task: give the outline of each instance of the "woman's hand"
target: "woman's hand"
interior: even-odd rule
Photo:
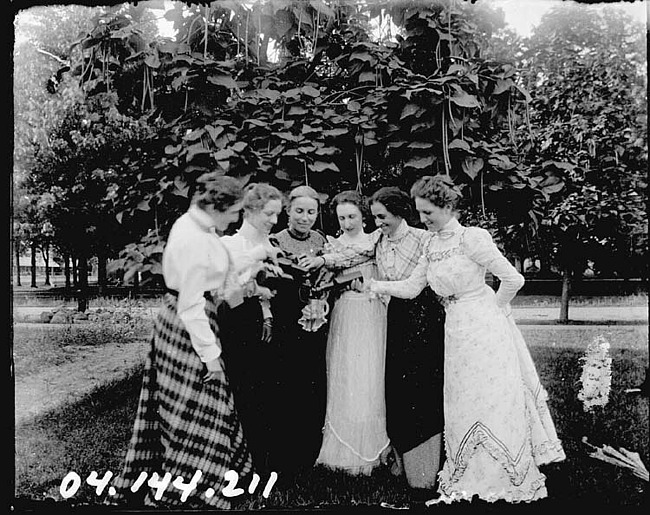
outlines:
[[[359,292],[364,292],[367,290],[367,286],[363,279],[354,279],[350,284],[351,289],[356,291]]]
[[[283,255],[283,251],[280,248],[271,246],[272,247],[266,247],[265,249],[267,253],[266,259],[272,261],[274,265],[279,266],[277,260],[279,255]]]
[[[266,287],[257,285],[256,292],[256,293],[262,301],[263,300],[269,300],[274,297],[274,292],[268,288]]]
[[[262,332],[262,340],[264,343],[268,343],[271,341],[272,335],[272,323],[273,319],[271,318],[265,318],[263,323]]]
[[[223,370],[221,365],[220,358],[215,359],[207,362],[205,364],[208,371],[203,377],[203,382],[209,382],[218,379],[225,381],[225,374]]]
[[[301,255],[298,259],[298,265],[304,268],[313,269],[321,267],[325,265],[325,260],[322,256],[317,256]]]

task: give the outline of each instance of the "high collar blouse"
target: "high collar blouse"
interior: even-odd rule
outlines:
[[[243,283],[251,278],[251,266],[253,262],[258,260],[259,256],[266,253],[265,249],[271,247],[268,235],[258,230],[245,219],[241,226],[234,235],[227,235],[222,237],[221,240],[231,254],[238,267],[248,272],[241,275],[239,280]]]
[[[524,278],[505,257],[499,250],[487,230],[476,227],[464,227],[453,217],[442,229],[432,234],[418,265],[408,279],[397,282],[376,282],[371,287],[372,291],[382,294],[388,294],[403,298],[413,298],[428,284],[437,294],[445,299],[461,300],[465,298],[470,298],[489,288],[485,283],[485,274],[487,269],[500,280],[499,288],[494,298],[498,306],[509,310],[508,305],[524,283]]]
[[[378,229],[371,233],[367,244],[362,248],[352,248],[340,249],[336,252],[329,252],[323,255],[326,266],[336,268],[347,268],[372,258],[376,260],[380,277],[385,280],[392,281],[406,279],[416,267],[421,256],[431,237],[431,233],[425,230],[409,226],[403,219],[392,237],[386,236]]]
[[[242,272],[241,268],[231,260],[229,253],[217,234],[211,216],[193,204],[173,225],[163,252],[162,265],[163,278],[167,287],[178,292],[177,312],[189,333],[192,345],[203,362],[207,362],[218,358],[221,353],[221,346],[211,328],[205,310],[204,292],[208,291],[219,297],[225,297],[226,283],[229,275],[234,272]],[[246,267],[265,257],[265,253],[250,252],[242,262]]]

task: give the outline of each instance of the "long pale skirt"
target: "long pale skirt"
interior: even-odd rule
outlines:
[[[545,475],[537,468],[541,465],[566,459],[548,409],[546,392],[541,384],[533,362],[522,335],[511,316],[507,317],[496,304],[493,291],[487,287],[483,294],[470,300],[461,299],[450,304],[446,309],[444,391],[446,461],[439,475],[439,490],[445,500],[468,499],[475,495],[486,501],[505,500],[509,502],[530,501],[546,497]]]
[[[390,446],[386,430],[385,389],[386,308],[382,302],[359,292],[348,291],[343,293],[333,308],[326,352],[327,380],[327,405],[323,441],[317,462],[330,468],[343,470],[351,474],[370,474],[374,468],[380,464],[380,454]]]

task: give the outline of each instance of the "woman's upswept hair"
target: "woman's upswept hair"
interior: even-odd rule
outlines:
[[[269,200],[279,200],[282,202],[283,198],[282,193],[278,189],[271,185],[266,183],[251,183],[244,190],[244,200],[243,207],[245,211],[252,212],[261,211]]]
[[[413,211],[412,200],[409,195],[397,187],[391,186],[386,187],[382,187],[373,194],[371,198],[371,203],[379,203],[383,205],[389,213],[407,220],[412,216]]]
[[[316,190],[309,186],[305,185],[300,186],[296,187],[289,192],[288,198],[288,202],[287,207],[289,208],[294,200],[301,197],[307,197],[316,200],[320,208],[321,200],[321,196]]]
[[[437,207],[443,208],[448,206],[455,209],[462,195],[459,189],[456,187],[451,179],[445,175],[437,175],[435,176],[424,176],[417,180],[413,185],[410,192],[413,198],[419,197],[427,200]]]
[[[362,215],[364,222],[370,215],[370,213],[367,199],[360,193],[355,190],[346,190],[335,195],[331,201],[330,207],[333,213],[336,214],[336,209],[338,205],[345,204],[351,204],[357,207]]]
[[[196,188],[192,202],[201,208],[212,206],[219,211],[225,211],[238,202],[242,200],[244,192],[240,181],[233,177],[219,175],[215,172],[209,172],[200,176],[197,180]]]

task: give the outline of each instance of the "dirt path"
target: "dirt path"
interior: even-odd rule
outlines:
[[[66,402],[78,400],[94,388],[107,382],[124,376],[133,368],[144,361],[150,344],[148,340],[127,343],[97,346],[76,347],[74,361],[52,366],[40,373],[29,375],[15,381],[15,418],[16,426]],[[543,345],[562,347],[567,344],[563,341],[562,335],[568,332],[587,330],[587,326],[561,326],[535,325],[532,320],[530,325],[520,325],[524,338],[542,330],[544,337],[540,339]],[[622,346],[636,350],[647,350],[647,325],[637,325],[618,329],[629,335],[624,344],[615,344],[613,348]],[[606,326],[591,327],[591,332],[599,331],[606,335],[610,328]],[[539,344],[540,338],[535,339]]]
[[[129,343],[79,348],[73,362],[51,367],[40,373],[31,375],[15,381],[15,420],[16,426],[65,402],[73,401],[82,397],[94,388],[106,382],[123,376],[131,369],[144,361],[150,344],[149,341],[137,341]]]

